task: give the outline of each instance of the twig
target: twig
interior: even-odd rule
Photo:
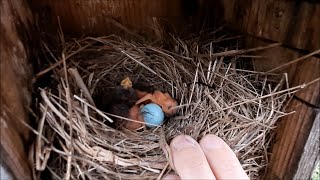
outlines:
[[[41,147],[42,143],[41,139],[43,130],[43,128],[46,116],[47,110],[47,106],[45,106],[45,110],[42,116],[38,126],[38,131],[39,135],[37,136],[36,147],[36,152],[35,150],[36,156],[36,169],[40,171],[43,171],[45,169],[47,161],[49,157],[49,155],[45,155],[46,158],[44,160],[42,164],[41,165],[40,158],[41,157],[42,157]]]
[[[39,72],[35,75],[35,79],[37,79],[47,73],[63,63],[64,60],[62,59],[57,62],[53,64],[49,67]],[[66,56],[65,59],[65,60],[69,60],[68,59],[76,54],[81,51],[85,49],[90,46],[91,46],[91,44],[87,44],[89,45],[86,45],[82,47],[81,47],[72,53]]]
[[[227,110],[233,108],[237,106],[251,102],[252,102],[262,99],[270,97],[276,95],[286,93],[291,91],[295,91],[296,90],[305,88],[306,86],[312,84],[314,81],[310,82],[309,83],[298,86],[293,87],[288,89],[282,90],[275,93],[270,94],[266,95],[256,98],[248,100],[238,103],[235,104],[222,109],[217,111],[214,111],[214,113],[221,111]],[[317,80],[318,82],[318,79]]]
[[[82,90],[85,96],[88,100],[91,105],[95,106],[95,104],[88,89],[87,88],[77,69],[75,68],[69,68],[68,71],[72,76],[81,90]]]
[[[161,180],[163,176],[169,165],[169,162],[167,162],[165,166],[162,170],[158,177],[157,176],[157,180]]]
[[[318,50],[317,50],[304,56],[298,58],[294,60],[290,61],[289,62],[279,66],[275,68],[268,71],[266,72],[268,73],[273,72],[277,70],[281,69],[292,64],[296,63],[312,56],[316,54],[320,53],[320,49]]]
[[[86,105],[94,110],[100,115],[106,119],[110,122],[113,123],[113,120],[107,116],[101,111],[95,107],[88,103],[87,102],[76,95],[72,96],[81,102],[86,104]]]
[[[66,180],[69,180],[71,175],[71,169],[73,150],[74,152],[73,145],[73,135],[72,137],[73,132],[73,128],[72,111],[72,105],[70,93],[70,89],[68,77],[66,61],[65,60],[65,56],[63,52],[62,56],[64,68],[65,81],[66,87],[64,87],[66,95],[66,97],[68,108],[68,117],[70,124],[69,135],[70,139],[71,140],[66,142],[68,147],[70,156],[68,156],[67,161],[67,169],[65,177]]]
[[[246,53],[257,51],[268,49],[280,46],[283,44],[280,43],[275,43],[265,46],[254,48],[243,50],[231,50],[223,52],[211,54],[211,57],[229,56],[234,56]],[[194,54],[195,56],[202,57],[206,57],[209,55]]]
[[[157,73],[153,70],[147,66],[145,65],[141,62],[136,59],[124,51],[125,50],[120,49],[122,53],[129,57],[129,58],[133,60],[145,68],[152,73],[156,75],[164,81],[168,83],[170,86],[171,84],[171,83],[167,81],[167,80],[162,77]]]

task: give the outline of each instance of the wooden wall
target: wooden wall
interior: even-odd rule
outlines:
[[[250,0],[222,0],[224,12],[224,20],[233,28],[241,31],[251,36],[246,41],[247,47],[255,47],[267,44],[271,42],[280,42],[284,45],[258,53],[256,54],[266,57],[262,60],[253,60],[255,69],[259,71],[268,71],[314,51],[319,51],[320,47],[320,2],[314,1],[266,0],[262,1]],[[320,98],[320,83],[319,81],[295,94],[295,96],[287,108],[288,111],[296,111],[296,113],[282,118],[277,131],[278,132],[273,146],[269,167],[265,175],[265,179],[285,179],[300,178],[309,179],[316,161],[317,148],[315,148],[318,142],[313,138],[319,134],[316,127],[319,116]],[[286,67],[278,70],[277,72],[288,72],[291,87],[292,86],[299,85],[313,80],[320,77],[320,53]]]
[[[30,54],[29,41],[30,34],[28,33],[32,23],[32,15],[25,1],[21,0],[9,1],[11,0],[2,0],[0,3],[1,30],[0,37],[0,65],[1,89],[0,87],[1,111],[1,162],[2,166],[11,173],[14,179],[31,179],[31,164],[29,164],[27,157],[30,138],[29,130],[20,122],[23,121],[27,122],[28,112],[27,108],[31,102],[31,95],[30,91],[32,71],[28,59]]]
[[[153,16],[162,22],[167,22],[178,32],[189,23],[193,24],[197,30],[204,28],[203,24],[210,28],[217,23],[224,21],[234,28],[255,37],[247,42],[248,47],[254,47],[269,41],[282,42],[285,46],[265,52],[269,59],[262,61],[254,61],[255,68],[262,70],[269,70],[277,65],[285,63],[297,57],[320,48],[320,5],[317,1],[269,0],[222,0],[218,1],[206,0],[90,0],[28,0],[29,6],[26,0],[0,0],[1,30],[0,37],[1,65],[1,161],[5,163],[16,179],[31,177],[30,168],[26,157],[30,131],[19,121],[27,121],[27,107],[30,103],[30,81],[32,74],[32,69],[27,60],[33,61],[29,56],[32,49],[30,34],[34,29],[33,22],[47,31],[56,32],[58,25],[58,17],[65,33],[76,34],[91,34],[102,35],[127,32],[146,34],[153,29]],[[317,111],[307,104],[295,99],[288,107],[297,110],[296,114],[283,118],[278,133],[271,158],[271,164],[266,179],[290,179],[290,177],[301,177],[295,172],[302,168],[304,159],[311,161],[303,146],[311,142],[310,137]],[[291,85],[296,85],[319,77],[319,55],[304,60],[281,71],[290,73]],[[299,98],[311,104],[319,106],[319,82],[296,94]],[[311,171],[308,167],[304,172]]]
[[[308,50],[316,50],[320,48],[320,3],[319,1],[305,0],[231,0],[223,0],[219,3],[222,3],[224,8],[224,18],[231,26],[251,35],[275,41],[281,42],[291,47]]]
[[[161,25],[165,25],[169,31],[174,31],[178,33],[187,26],[191,25],[194,30],[198,30],[210,27],[220,22],[224,18],[214,18],[223,14],[222,3],[215,3],[210,0],[92,0],[88,1],[78,0],[66,0],[62,1],[52,0],[31,0],[30,4],[33,10],[33,13],[41,27],[45,27],[44,31],[51,32],[56,32],[58,25],[57,19],[59,18],[64,33],[76,35],[91,34],[98,35],[115,34],[124,35],[124,32],[135,33],[148,36],[153,31],[154,25],[153,17],[155,17]]]
[[[273,143],[272,153],[270,157],[270,162],[264,179],[293,179],[293,177],[299,177],[305,179],[309,179],[316,162],[316,158],[315,154],[318,154],[317,144],[319,143],[315,138],[319,133],[316,121],[320,121],[316,117],[320,115],[319,111],[320,103],[320,95],[319,91],[320,87],[320,81],[319,81],[297,92],[286,109],[287,112],[294,111],[296,112],[281,119],[277,129],[277,134]],[[320,78],[320,58],[314,57],[310,57],[308,58],[279,70],[277,72],[287,72],[290,80],[290,86],[296,86]],[[287,63],[304,55],[304,54],[285,47],[277,47],[255,54],[266,57],[262,60],[255,60],[254,65],[257,70],[266,71],[277,67],[283,64]],[[265,45],[268,43],[254,38],[249,38],[247,41],[247,47],[255,47]]]
[[[46,31],[56,31],[58,26],[57,19],[59,17],[64,33],[81,34],[86,34],[105,35],[114,33],[117,34],[125,34],[122,32],[145,33],[152,30],[153,21],[151,17],[157,17],[159,21],[168,22],[177,25],[174,27],[180,27],[185,23],[182,18],[182,4],[181,0],[160,0],[156,1],[142,0],[92,0],[88,1],[72,0],[59,1],[53,0],[34,0],[31,4],[34,11],[37,15],[39,21],[46,24],[42,24]]]
[[[32,134],[28,128],[20,122],[24,122],[31,123],[28,119],[32,84],[31,80],[33,75],[31,64],[38,60],[32,58],[31,54],[36,54],[38,50],[32,48],[37,45],[40,31],[56,33],[58,28],[58,18],[64,33],[75,35],[91,34],[98,35],[107,35],[113,33],[121,35],[129,32],[143,34],[148,34],[149,31],[153,32],[153,17],[156,17],[159,23],[164,23],[170,25],[172,30],[178,31],[186,26],[186,22],[195,21],[201,25],[201,21],[192,20],[192,16],[207,8],[201,9],[198,3],[194,0],[158,0],[156,1],[144,0],[66,0],[62,1],[52,0],[0,0],[1,27],[0,40],[1,86],[0,93],[1,105],[1,160],[0,165],[10,172],[14,179],[31,179],[31,165],[27,159]]]

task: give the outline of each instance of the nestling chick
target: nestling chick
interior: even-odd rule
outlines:
[[[132,87],[132,83],[130,79],[128,77],[121,81],[120,85],[116,87],[110,92],[108,96],[109,96],[108,102],[106,102],[106,112],[123,117],[131,119],[138,121],[143,121],[143,117],[142,120],[140,115],[139,117],[139,106],[136,106],[135,103],[138,99],[138,98],[135,91]],[[143,123],[138,123],[125,120],[118,118],[120,119],[117,119],[115,124],[117,128],[122,128],[124,127],[130,130],[134,130],[143,126]]]
[[[121,81],[121,85],[116,87],[115,90],[115,92],[113,94],[113,103],[124,103],[129,105],[130,106],[134,105],[138,98],[135,91],[132,87],[132,83],[129,77],[126,77],[125,79]],[[114,102],[115,101],[117,102]]]
[[[138,129],[142,127],[144,127],[144,118],[140,111],[140,107],[136,105],[134,105],[129,111],[128,118],[134,120],[138,121],[139,122],[128,121],[124,123],[124,127],[130,130],[134,130]],[[142,123],[139,123],[140,122]]]
[[[172,98],[168,93],[164,93],[160,91],[157,90],[152,93],[149,93],[147,94],[136,102],[136,105],[143,104],[151,102],[160,105],[166,116],[170,116],[173,115],[176,111],[176,106],[178,105],[177,101]]]
[[[148,91],[145,91],[145,89],[153,89],[150,87],[139,85],[135,87],[141,89],[136,89],[132,87],[133,85],[129,77],[127,77],[121,81],[120,86],[117,86],[111,94],[111,97],[108,110],[109,113],[128,118],[135,121],[131,121],[119,119],[116,124],[117,127],[124,128],[131,130],[135,130],[145,126],[145,118],[149,118],[148,120],[155,120],[150,118],[156,118],[149,115],[151,114],[142,114],[143,109],[141,109],[142,106],[151,103],[153,103],[160,106],[159,109],[161,113],[165,112],[166,116],[170,116],[176,112],[175,106],[177,106],[177,102],[167,93],[163,93],[157,90],[152,92]],[[159,112],[152,108],[147,109],[155,112],[153,113]],[[158,118],[162,121],[164,119]],[[158,124],[161,124],[160,120]]]
[[[131,119],[136,121],[118,120],[122,123],[119,123],[120,128],[124,127],[130,130],[135,130],[140,128],[144,126],[144,123],[143,116],[140,111],[140,107],[137,105],[135,105],[135,103],[138,99],[138,97],[136,93],[136,90],[132,88],[132,83],[129,77],[126,77],[125,79],[121,81],[121,86],[117,87],[116,89],[116,93],[112,95],[118,100],[115,103],[114,101],[111,109],[112,109],[111,113],[124,117]]]

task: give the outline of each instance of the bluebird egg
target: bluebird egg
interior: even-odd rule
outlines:
[[[164,113],[159,105],[152,103],[146,105],[141,108],[141,112],[144,118],[145,123],[146,121],[146,126],[150,128],[155,127],[162,124],[164,120]]]

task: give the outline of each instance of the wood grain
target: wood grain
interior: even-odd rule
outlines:
[[[318,82],[296,93],[295,96],[299,97],[292,100],[286,109],[286,111],[295,111],[295,113],[281,119],[277,130],[277,134],[273,144],[272,153],[265,179],[291,179],[294,177],[310,176],[312,171],[316,157],[313,153],[317,150],[309,150],[308,147],[315,147],[318,142],[313,138],[317,132],[318,127],[313,127],[317,125],[315,122],[317,114],[319,114],[319,110],[314,109],[314,108],[298,99],[302,99],[302,100],[319,107],[320,105],[320,82]],[[315,57],[311,57],[278,71],[280,73],[287,72],[290,82],[290,86],[296,86],[313,80],[320,77],[320,59]],[[253,61],[255,69],[259,71],[267,71],[304,55],[296,51],[283,47],[276,47],[255,54],[266,57],[263,59],[257,59]],[[248,38],[246,46],[251,47],[259,46],[268,44],[267,42],[252,38]]]
[[[229,0],[225,1],[221,0],[224,7],[224,18],[227,23],[231,24],[232,28],[238,29],[245,33],[262,38],[280,42],[294,48],[302,49],[312,51],[320,48],[320,30],[319,26],[320,22],[320,3],[305,1],[271,0]]]
[[[311,176],[318,159],[320,158],[319,155],[319,150],[320,144],[319,140],[320,134],[320,128],[319,130],[320,124],[320,114],[318,109],[318,112],[314,122],[307,141],[304,147],[304,151],[300,160],[297,171],[293,179],[311,179]]]
[[[32,22],[32,16],[29,8],[25,1],[19,0],[14,1],[2,0],[0,3],[1,30],[0,37],[0,65],[1,69],[0,73],[1,81],[0,93],[1,107],[1,133],[1,163],[5,165],[12,174],[15,179],[31,179],[30,167],[31,167],[27,159],[28,147],[28,143],[30,139],[29,130],[20,122],[23,121],[28,122],[27,119],[28,114],[26,108],[30,104],[31,100],[30,86],[31,68],[28,62],[29,48],[25,46],[28,42],[28,30]]]
[[[297,112],[294,114],[284,117],[280,125],[277,130],[279,132],[276,139],[272,152],[269,171],[267,174],[267,179],[272,179],[276,177],[280,179],[291,179],[295,176],[293,175],[300,176],[296,174],[302,155],[305,150],[304,148],[312,129],[318,111],[299,100],[293,99],[287,108],[288,111],[292,110]],[[311,58],[298,64],[292,84],[295,85],[305,83],[320,77],[320,59],[316,58]],[[320,87],[320,82],[316,82],[308,87],[296,93],[296,96],[311,104],[318,106],[320,105],[320,95],[319,91]],[[311,164],[316,159],[310,159],[313,157],[308,157]],[[313,169],[309,167],[309,172]],[[317,142],[313,142],[314,145]]]
[[[127,31],[134,33],[145,34],[153,30],[152,16],[173,25],[173,30],[179,31],[191,20],[198,29],[203,29],[204,18],[216,22],[224,20],[233,27],[251,35],[261,38],[283,43],[293,48],[302,49],[312,51],[320,48],[320,4],[306,1],[271,0],[260,1],[252,0],[234,0],[209,2],[211,0],[200,0],[196,2],[192,0],[161,0],[157,1],[143,0],[94,0],[90,1],[70,0],[61,1],[53,0],[34,0],[30,2],[33,14],[40,26],[54,33],[58,28],[58,17],[65,34],[86,34],[105,35],[113,33],[120,35]],[[8,167],[16,179],[23,177],[27,180],[30,176],[30,166],[26,158],[28,142],[30,138],[29,132],[19,121],[27,121],[27,112],[25,107],[30,104],[30,92],[29,85],[31,73],[31,68],[27,61],[30,53],[29,33],[33,18],[26,1],[20,0],[11,1],[3,0],[0,2],[1,24],[0,42],[1,58],[1,148],[1,159]],[[298,172],[308,172],[313,159],[309,159],[310,163],[306,163],[309,154],[304,147],[315,147],[312,138],[314,122],[318,112],[306,104],[294,99],[288,106],[288,110],[293,110],[297,112],[282,119],[272,152],[270,165],[266,175],[266,179],[290,179],[294,177],[302,177]],[[312,57],[282,70],[289,73],[292,86],[307,82],[320,76],[319,58]],[[269,59],[254,60],[255,68],[268,70],[296,58],[302,54],[284,48],[265,52]],[[295,94],[300,98],[312,104],[319,106],[319,86],[319,82]],[[259,44],[254,40],[249,46],[254,47]]]
[[[183,16],[182,9],[183,8],[181,0],[159,0],[155,1],[145,0],[93,0],[89,1],[69,0],[60,1],[52,0],[33,0],[31,5],[40,22],[43,22],[42,26],[48,31],[55,32],[58,26],[57,17],[59,17],[64,32],[71,34],[87,34],[106,35],[115,33],[123,35],[123,31],[131,31],[134,33],[145,33],[149,31],[153,31],[153,22],[152,17],[157,17],[159,21],[168,22],[177,25],[174,27],[182,27],[184,23],[183,19],[181,17]]]

